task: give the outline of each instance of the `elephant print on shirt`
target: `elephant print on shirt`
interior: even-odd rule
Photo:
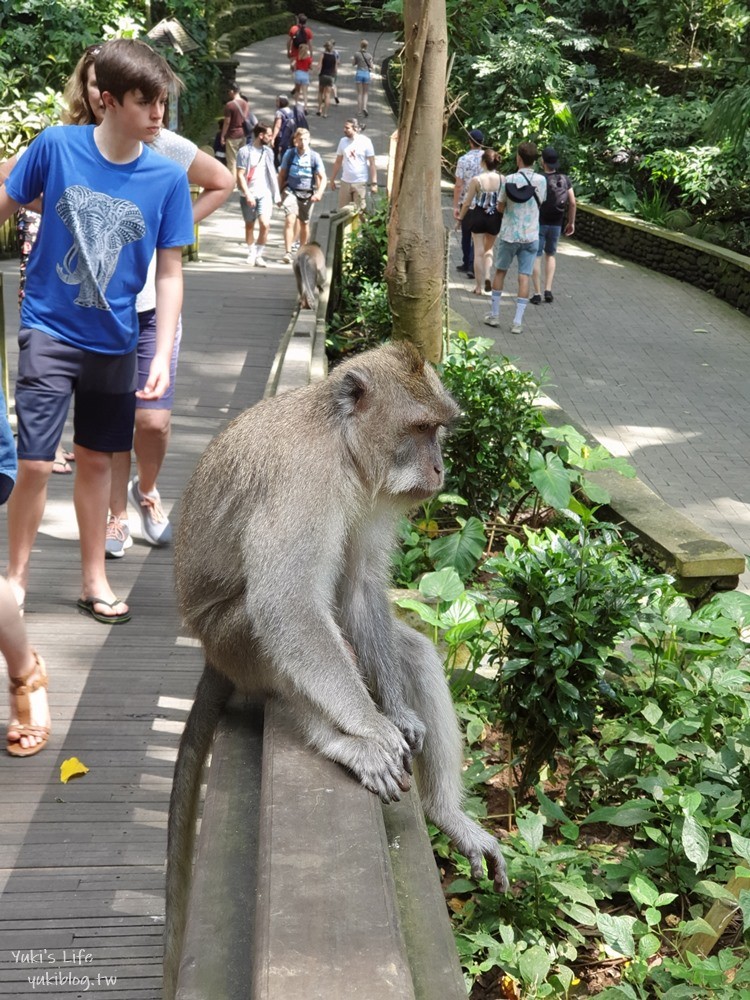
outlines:
[[[56,205],[57,213],[72,235],[74,243],[56,269],[59,277],[66,284],[80,284],[80,289],[75,301],[76,305],[109,311],[111,307],[105,298],[108,285],[115,271],[122,247],[144,237],[146,230],[145,220],[138,206],[127,200],[112,197],[75,184],[66,189]]]

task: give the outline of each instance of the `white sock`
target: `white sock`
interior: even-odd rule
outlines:
[[[499,317],[501,300],[502,292],[498,290],[493,289],[491,293],[491,303],[490,312],[493,317]]]
[[[514,325],[520,325],[522,322],[524,313],[529,300],[526,298],[518,298],[517,300],[516,311],[514,319]]]

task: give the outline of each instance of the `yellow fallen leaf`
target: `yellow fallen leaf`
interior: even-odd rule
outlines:
[[[62,783],[66,783],[72,778],[79,777],[85,775],[90,770],[78,758],[73,757],[64,761],[60,767],[60,779]]]

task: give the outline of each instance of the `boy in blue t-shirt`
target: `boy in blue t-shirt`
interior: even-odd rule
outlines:
[[[138,326],[135,299],[145,282],[151,256],[157,251],[157,310],[156,351],[141,398],[158,400],[168,388],[170,358],[182,301],[181,248],[193,240],[193,215],[185,170],[145,145],[160,130],[169,88],[182,86],[164,59],[141,40],[117,39],[104,43],[95,57],[96,76],[105,112],[100,126],[51,126],[36,138],[0,190],[0,225],[21,206],[43,195],[44,209],[37,247],[30,260],[21,317],[16,403],[19,467],[18,480],[8,506],[9,558],[7,577],[22,607],[26,592],[31,551],[44,511],[47,482],[72,395],[75,399],[74,444],[77,471],[74,492],[82,558],[82,588],[78,608],[103,623],[128,622],[131,611],[112,591],[105,572],[105,536],[113,452],[130,451],[134,423]]]

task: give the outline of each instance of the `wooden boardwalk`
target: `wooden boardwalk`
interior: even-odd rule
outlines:
[[[174,602],[171,549],[153,549],[140,540],[137,515],[131,511],[135,543],[123,559],[108,563],[114,589],[130,603],[134,619],[127,625],[110,628],[78,614],[79,556],[72,500],[72,476],[51,476],[47,511],[33,557],[26,616],[30,639],[48,662],[53,733],[49,747],[35,759],[15,760],[0,754],[0,998],[85,996],[105,1000],[153,1000],[160,996],[167,808],[177,744],[201,667],[200,651],[181,632]],[[289,323],[297,296],[290,268],[249,269],[245,264],[239,209],[234,197],[202,227],[201,262],[187,265],[183,339],[170,450],[159,484],[166,507],[172,507],[208,441],[225,422],[261,397],[280,340]],[[14,262],[3,262],[11,375],[15,372],[16,284]],[[91,770],[84,777],[61,784],[60,762],[75,755]],[[273,220],[271,258],[281,257],[281,223]],[[0,709],[3,731],[7,717],[6,684],[1,682]],[[0,558],[5,559],[5,525],[0,530]]]

